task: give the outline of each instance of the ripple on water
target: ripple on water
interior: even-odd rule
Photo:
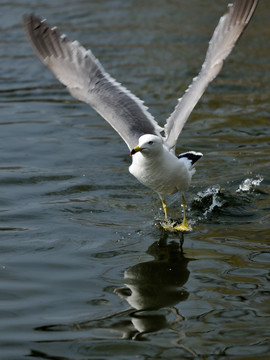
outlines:
[[[225,7],[224,2],[202,1],[97,1],[9,0],[2,5],[0,49],[1,64],[0,103],[0,281],[1,320],[0,325],[1,359],[10,360],[26,358],[42,359],[155,359],[269,359],[269,336],[270,296],[269,291],[269,158],[270,130],[269,123],[270,85],[269,2],[261,2],[253,20],[218,78],[208,89],[187,123],[178,144],[177,152],[193,150],[203,152],[204,156],[198,163],[190,190],[187,194],[189,218],[194,230],[185,235],[184,254],[179,252],[179,238],[170,233],[165,246],[165,236],[154,225],[155,219],[163,215],[158,197],[137,183],[128,172],[129,150],[116,133],[90,108],[73,99],[34,55],[22,30],[21,15],[32,10],[57,26],[71,38],[91,48],[111,75],[144,100],[158,120],[164,121],[200,67],[212,29]],[[171,206],[177,217],[182,218],[180,201],[173,199]]]

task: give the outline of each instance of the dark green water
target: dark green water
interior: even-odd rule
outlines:
[[[139,184],[128,172],[130,158],[126,146],[116,133],[89,107],[74,100],[35,56],[25,37],[21,22],[22,14],[32,11],[46,18],[52,25],[56,25],[72,39],[76,39],[94,52],[109,73],[143,100],[159,122],[163,123],[190,82],[200,69],[211,33],[225,8],[224,1],[197,0],[183,1],[107,1],[1,0],[0,73],[0,316],[0,358],[4,360],[33,359],[221,359],[270,359],[270,264],[269,200],[270,90],[269,3],[261,1],[252,22],[218,78],[209,88],[193,113],[179,140],[179,151],[192,150],[204,152],[187,197],[189,206],[188,217],[193,225],[194,231],[185,235],[184,254],[180,254],[177,235],[170,235],[166,240],[154,223],[162,214],[157,196]],[[169,203],[170,214],[180,217],[179,199],[173,197]]]

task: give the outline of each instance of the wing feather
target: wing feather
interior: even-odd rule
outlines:
[[[65,35],[61,35],[56,28],[50,28],[45,21],[32,14],[24,16],[24,25],[30,43],[40,59],[68,89],[71,94],[76,98],[88,104],[92,107],[119,133],[130,149],[136,146],[141,135],[148,134],[152,134],[160,136],[162,130],[144,105],[143,102],[110,76],[95,57],[90,50],[87,50],[76,41],[70,42]]]
[[[164,128],[166,137],[165,143],[169,148],[173,150],[176,144],[178,137],[181,132],[184,125],[193,109],[201,97],[209,83],[216,77],[222,68],[224,60],[225,60],[232,50],[234,46],[248,24],[255,10],[259,0],[236,0],[233,4],[229,4],[227,13],[221,17],[210,41],[206,57],[199,74],[193,81],[185,93],[183,97],[179,99],[178,103],[174,111],[168,119]]]

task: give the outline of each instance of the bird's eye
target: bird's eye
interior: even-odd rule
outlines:
[[[148,142],[150,146],[151,145],[153,144],[153,141],[150,141]]]

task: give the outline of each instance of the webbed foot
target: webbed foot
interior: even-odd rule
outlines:
[[[190,225],[188,225],[187,221],[183,220],[184,221],[180,224],[179,224],[175,221],[166,220],[162,222],[161,221],[160,226],[165,230],[171,232],[182,232],[191,231],[192,229]]]

